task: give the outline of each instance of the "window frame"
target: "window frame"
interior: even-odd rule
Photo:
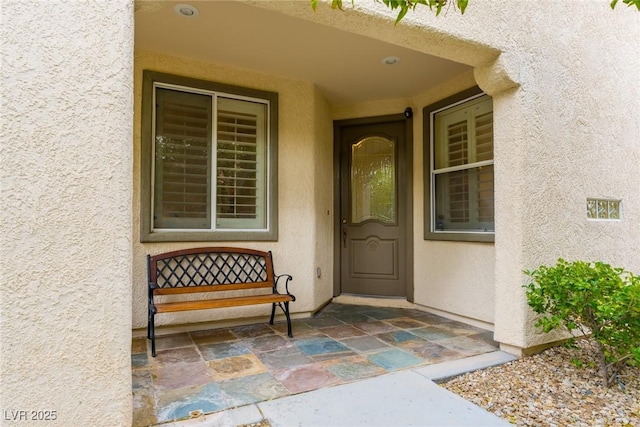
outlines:
[[[495,241],[495,231],[467,231],[463,230],[457,231],[448,230],[436,231],[433,219],[435,210],[435,182],[433,170],[435,136],[436,132],[434,114],[445,109],[458,106],[463,103],[477,98],[486,94],[477,86],[468,89],[423,108],[423,150],[424,184],[424,239],[438,241],[486,242],[491,243]],[[494,169],[495,175],[495,162]]]
[[[277,214],[278,190],[278,164],[278,93],[265,91],[157,72],[144,69],[143,74],[141,113],[141,143],[140,166],[141,173],[140,194],[140,224],[141,242],[229,241],[278,241],[278,218]],[[266,229],[245,229],[201,230],[171,229],[154,230],[152,218],[153,206],[153,190],[154,144],[155,110],[153,104],[155,97],[155,87],[156,83],[165,87],[173,86],[185,89],[191,89],[193,93],[214,92],[222,96],[240,99],[258,99],[265,102],[267,106],[266,177]],[[213,202],[210,208],[215,210],[216,206]]]

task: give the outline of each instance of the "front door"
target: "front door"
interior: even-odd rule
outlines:
[[[402,116],[390,116],[385,118],[369,119],[360,124],[350,121],[336,122],[336,136],[340,151],[340,214],[338,219],[340,276],[341,293],[380,296],[407,297],[407,278],[407,199],[409,187],[407,183],[407,119]]]

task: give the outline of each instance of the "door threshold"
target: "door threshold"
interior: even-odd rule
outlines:
[[[336,303],[358,305],[365,305],[382,307],[405,308],[416,308],[417,306],[413,303],[406,300],[406,297],[382,296],[377,296],[346,294],[342,294],[333,298],[332,302]]]

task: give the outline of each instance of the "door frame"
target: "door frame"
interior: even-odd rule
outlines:
[[[343,180],[349,177],[341,177],[341,144],[342,128],[347,126],[377,124],[401,121],[405,123],[405,152],[404,165],[399,164],[398,173],[404,173],[407,185],[405,189],[406,195],[406,236],[405,240],[407,256],[405,260],[406,276],[406,300],[412,303],[414,299],[413,255],[413,147],[414,143],[413,136],[413,119],[402,113],[397,114],[350,119],[334,120],[334,168],[334,216],[333,220],[334,226],[334,251],[333,294],[334,298],[342,294],[341,269],[342,269],[340,252],[341,248],[341,191]]]

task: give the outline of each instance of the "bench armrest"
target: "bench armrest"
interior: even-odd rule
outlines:
[[[285,279],[284,285],[286,294],[291,295],[289,291],[288,286],[289,281],[293,279],[291,275],[287,274],[283,274],[281,275],[275,275],[274,278],[274,283],[273,292],[275,293],[279,293],[277,289],[278,285],[280,279],[283,278]]]

